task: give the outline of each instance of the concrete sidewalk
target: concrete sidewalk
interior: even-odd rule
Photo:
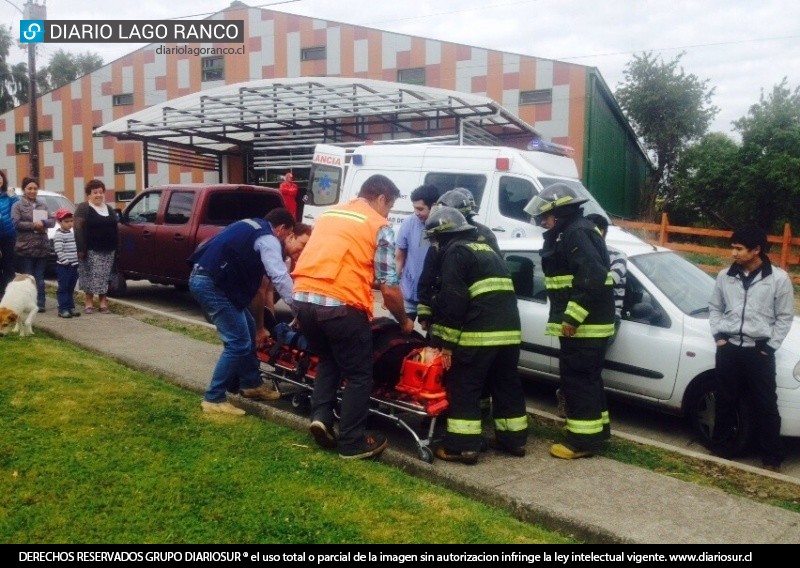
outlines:
[[[787,543],[800,544],[800,514],[762,504],[602,457],[572,461],[557,460],[549,456],[547,440],[530,438],[525,458],[508,457],[491,451],[482,455],[478,466],[467,466],[439,461],[429,464],[418,459],[415,451],[392,446],[381,455],[381,461],[460,492],[478,500],[507,509],[519,518],[570,533],[588,542],[649,544],[666,543],[745,544]],[[128,366],[157,375],[197,393],[203,393],[222,348],[146,324],[136,319],[113,314],[94,314],[68,320],[58,318],[53,299],[48,297],[48,310],[35,319],[34,328],[110,357]],[[257,416],[305,431],[309,421],[283,404],[262,404],[237,397],[234,403]]]

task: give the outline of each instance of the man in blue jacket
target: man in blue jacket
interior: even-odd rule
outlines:
[[[254,400],[271,401],[279,399],[281,395],[262,382],[256,350],[257,323],[249,308],[266,275],[291,309],[293,284],[284,261],[282,244],[293,231],[295,220],[287,209],[279,208],[271,211],[262,219],[246,219],[233,223],[197,249],[189,260],[194,264],[189,283],[190,291],[216,327],[224,346],[202,404],[203,412],[220,413],[242,416],[246,412],[228,403],[226,392],[239,392],[243,396]]]
[[[15,260],[14,252],[16,240],[16,230],[11,217],[11,210],[14,204],[19,200],[18,196],[13,194],[9,195],[6,174],[0,171],[0,287],[0,299],[3,296],[7,283],[14,278],[15,270],[14,264]]]
[[[777,407],[775,353],[790,330],[794,317],[794,293],[790,277],[780,268],[772,265],[767,254],[767,236],[759,227],[746,227],[735,230],[730,239],[733,264],[719,272],[709,305],[711,331],[717,344],[716,371],[719,394],[717,398],[714,453],[724,457],[733,457],[730,443],[735,425],[735,409],[741,399],[750,401],[755,412],[763,467],[772,471],[779,471],[784,455],[780,438],[781,418]]]

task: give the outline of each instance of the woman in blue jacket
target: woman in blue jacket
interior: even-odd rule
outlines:
[[[0,291],[0,299],[3,295],[7,284],[14,277],[15,271],[14,265],[15,261],[15,257],[14,250],[16,242],[16,230],[11,215],[11,210],[13,206],[20,198],[13,193],[9,194],[8,181],[5,173],[0,170]]]

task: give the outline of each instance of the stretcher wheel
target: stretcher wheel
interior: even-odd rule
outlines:
[[[291,398],[291,405],[294,409],[298,410],[305,409],[309,406],[309,396],[301,393],[295,393]]]
[[[418,458],[427,463],[433,463],[434,459],[434,455],[432,450],[428,446],[423,446],[418,449]]]

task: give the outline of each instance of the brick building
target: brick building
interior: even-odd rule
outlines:
[[[270,169],[259,157],[259,145],[248,143],[239,148],[194,155],[178,147],[148,147],[140,141],[97,134],[95,130],[118,119],[176,99],[238,83],[268,79],[314,77],[365,79],[399,83],[398,88],[433,87],[491,99],[507,113],[530,125],[545,140],[571,147],[584,183],[610,213],[629,217],[637,212],[639,190],[650,164],[597,68],[384,31],[257,8],[236,2],[210,19],[245,20],[245,45],[195,44],[176,50],[177,45],[154,43],[133,52],[65,86],[38,97],[40,143],[39,152],[41,187],[62,192],[75,201],[83,201],[82,186],[93,177],[104,179],[111,198],[121,205],[147,184],[229,181],[275,184],[285,165]],[[13,185],[29,172],[28,147],[29,105],[22,105],[0,116],[0,139],[7,151],[2,166]],[[203,55],[195,48],[231,47],[240,53]]]

